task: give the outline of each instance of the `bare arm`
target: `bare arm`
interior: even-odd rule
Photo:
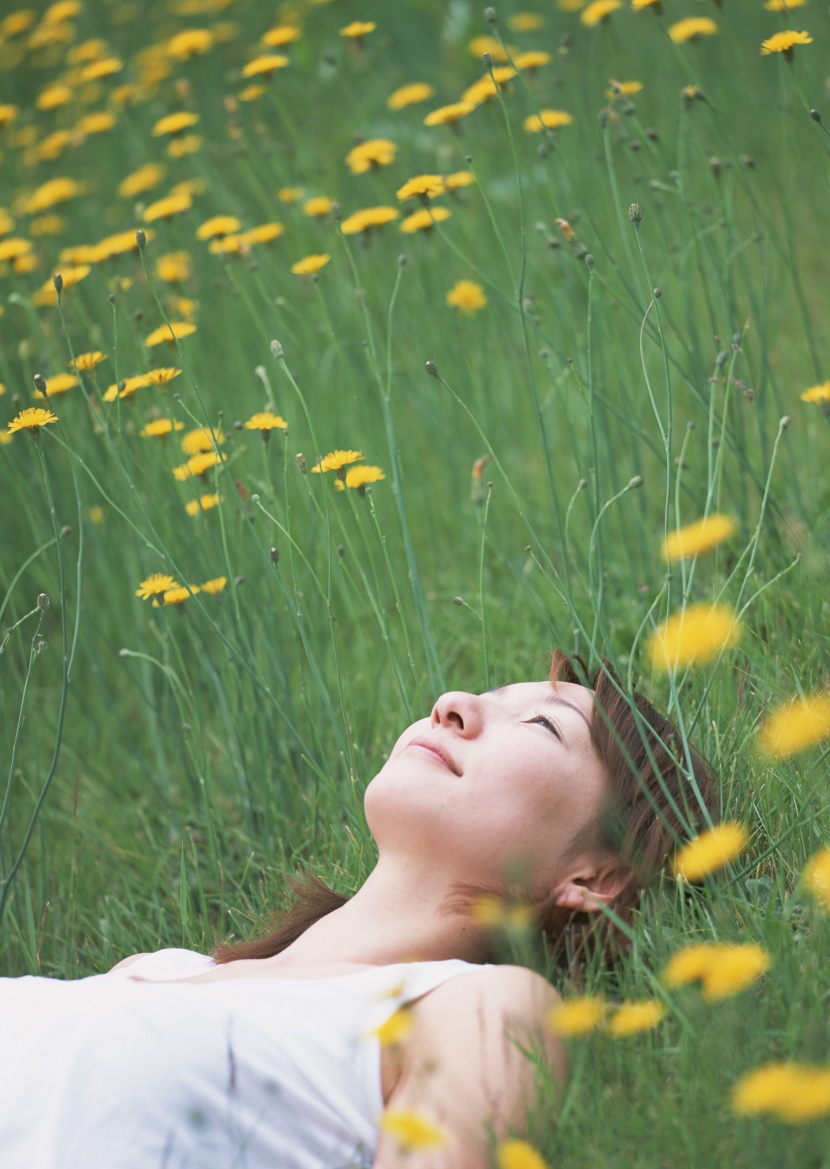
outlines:
[[[491,1132],[496,1141],[523,1132],[526,1112],[536,1104],[536,1071],[533,1063],[520,1049],[539,1049],[554,1078],[564,1084],[569,1071],[563,1043],[543,1028],[544,1015],[560,998],[545,979],[522,967],[503,966],[458,976],[421,999],[415,1006],[415,1028],[404,1052],[403,1071],[389,1102],[386,1111],[410,1110],[441,1127],[448,1138],[442,1147],[417,1151],[417,1164],[425,1169],[486,1169],[490,1164]],[[373,1169],[395,1169],[408,1159],[397,1137],[382,1131]]]
[[[109,972],[128,967],[141,958],[145,957],[146,953],[139,953],[127,957],[120,961],[111,968]]]

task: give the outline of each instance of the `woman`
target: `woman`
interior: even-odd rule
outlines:
[[[441,1169],[484,1169],[494,1141],[519,1130],[534,1100],[535,1064],[523,1053],[536,1048],[560,1082],[568,1075],[565,1051],[542,1023],[558,996],[545,979],[520,966],[489,964],[488,933],[470,909],[482,895],[516,895],[529,904],[549,941],[568,962],[590,943],[614,947],[603,906],[625,919],[679,837],[710,815],[711,785],[705,766],[694,752],[674,760],[674,727],[639,696],[627,701],[608,668],[601,671],[594,691],[579,682],[585,671],[557,652],[548,681],[515,684],[481,695],[453,691],[438,699],[430,716],[407,728],[365,793],[366,818],[378,847],[378,864],[356,895],[343,899],[315,881],[300,887],[303,899],[270,936],[249,944],[220,946],[214,957],[174,949],[127,958],[107,974],[70,982],[39,978],[0,979],[0,1164],[5,1169],[197,1169],[306,1169],[397,1166],[402,1152],[399,1137],[378,1119],[412,1111],[441,1127],[442,1145],[416,1154],[416,1164]]]

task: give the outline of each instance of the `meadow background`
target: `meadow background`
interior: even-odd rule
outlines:
[[[587,990],[618,999],[658,999],[668,1010],[659,1026],[624,1039],[599,1031],[573,1041],[574,1072],[557,1125],[544,1112],[535,1141],[550,1165],[828,1165],[830,1088],[805,1124],[734,1113],[730,1094],[742,1075],[772,1060],[827,1065],[830,924],[800,875],[828,841],[827,744],[770,757],[757,742],[771,710],[828,688],[828,429],[827,402],[828,10],[817,2],[790,12],[749,0],[583,10],[578,0],[529,4],[314,2],[74,0],[5,13],[0,21],[0,290],[0,422],[30,407],[53,410],[58,422],[1,434],[0,756],[7,766],[0,809],[0,971],[72,978],[104,970],[128,953],[253,935],[282,897],[282,877],[305,864],[348,893],[373,865],[361,794],[401,730],[447,688],[478,689],[545,674],[552,647],[609,657],[674,715],[719,771],[723,816],[750,829],[749,849],[695,892],[664,879],[616,979],[590,969]],[[710,1002],[693,986],[668,992],[658,973],[682,944],[713,940],[761,944],[771,965],[739,993]],[[660,672],[649,650],[657,625],[690,606],[715,602],[740,615],[741,637],[694,668]],[[670,531],[715,512],[734,520],[734,534],[706,554],[667,564],[660,547]],[[428,206],[395,193],[418,175],[456,176]],[[784,29],[808,29],[813,42],[763,56],[761,42]],[[459,121],[423,122],[480,82]],[[362,452],[340,470],[312,471],[325,454]],[[489,72],[534,53],[500,89]],[[688,17],[711,22],[688,39],[667,29]],[[406,105],[389,97],[412,82],[431,89]],[[354,20],[377,25],[360,36],[340,34]],[[368,169],[346,159],[364,143]]]

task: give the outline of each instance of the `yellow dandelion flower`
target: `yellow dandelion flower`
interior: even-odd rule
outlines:
[[[806,5],[807,0],[765,0],[764,8],[773,12],[786,12],[793,9],[802,7]]]
[[[35,398],[52,397],[64,393],[78,384],[78,379],[76,375],[72,373],[61,373],[46,379],[46,391],[45,395],[38,390],[35,390]]]
[[[322,217],[328,214],[334,205],[334,200],[324,196],[316,196],[305,201],[303,205],[303,213],[311,217]]]
[[[742,824],[734,822],[724,822],[702,833],[682,847],[675,855],[672,866],[674,873],[688,881],[695,882],[719,869],[742,853],[746,847],[749,837],[748,831]]]
[[[62,268],[60,273],[62,280],[62,292],[78,283],[87,277],[92,269],[88,264]],[[40,306],[57,304],[58,296],[53,277],[44,283],[32,296],[33,303]]]
[[[145,425],[139,433],[141,437],[147,438],[156,437],[165,437],[174,431],[183,429],[184,424],[177,420],[172,420],[168,418],[159,418],[150,421]]]
[[[149,384],[146,375],[136,375],[122,380],[118,386],[113,385],[109,387],[104,396],[105,401],[115,400],[116,396],[122,399],[132,396],[138,389],[146,387]]]
[[[20,237],[11,237],[4,240],[0,240],[0,261],[4,261],[13,260],[30,252],[33,246],[31,241]]]
[[[102,38],[94,38],[80,43],[67,53],[67,61],[74,65],[89,63],[105,57],[107,50],[107,43]]]
[[[770,55],[774,53],[782,53],[785,59],[789,61],[793,60],[793,50],[796,45],[804,45],[812,43],[813,39],[811,35],[805,31],[786,30],[775,34],[762,42],[760,51],[761,55]]]
[[[520,12],[512,15],[507,18],[508,27],[517,32],[528,32],[537,31],[544,27],[544,19],[539,14],[528,12]]]
[[[385,475],[381,468],[373,465],[364,465],[349,468],[344,479],[346,488],[354,489],[363,493],[367,485],[381,481],[385,479]]]
[[[199,135],[193,134],[173,138],[167,148],[167,154],[172,158],[178,159],[187,155],[197,152],[202,146],[202,139]]]
[[[346,466],[363,458],[362,451],[338,449],[328,453],[315,464],[311,469],[313,473],[323,473],[331,470],[338,471]]]
[[[161,136],[171,134],[180,134],[183,130],[193,127],[199,120],[199,115],[188,110],[169,114],[160,119],[154,124],[152,131],[153,136]]]
[[[58,108],[67,104],[72,101],[74,95],[72,90],[68,85],[57,84],[49,87],[42,91],[38,96],[35,103],[36,108],[43,110],[50,110]]]
[[[713,514],[685,526],[669,534],[662,544],[662,555],[665,560],[672,562],[712,549],[730,537],[736,531],[736,525],[730,517],[720,514]]]
[[[181,440],[181,447],[184,453],[189,456],[204,451],[214,450],[214,445],[221,445],[225,440],[224,434],[200,426],[186,433]]]
[[[650,7],[654,8],[656,12],[660,13],[662,10],[662,0],[631,0],[631,6],[633,11],[640,11]]]
[[[811,387],[802,393],[800,397],[803,401],[817,404],[830,403],[830,380],[824,382]]]
[[[267,432],[274,428],[287,429],[289,424],[280,416],[270,411],[263,412],[255,413],[251,418],[246,421],[244,425],[246,429]]]
[[[89,136],[108,131],[114,127],[117,119],[114,113],[110,111],[97,111],[84,116],[76,123],[75,132],[83,136]]]
[[[151,384],[161,388],[166,387],[172,380],[180,375],[182,371],[179,367],[158,367],[142,375],[146,384]]]
[[[470,55],[479,58],[488,53],[495,63],[507,63],[509,59],[509,53],[517,51],[510,46],[506,49],[496,37],[485,35],[473,37],[468,45]]]
[[[232,234],[212,240],[209,245],[210,254],[219,255],[237,254],[243,250],[243,245],[241,235],[237,234]]]
[[[313,254],[307,256],[291,265],[291,273],[299,275],[310,275],[318,272],[329,262],[331,258],[329,254]]]
[[[123,69],[124,65],[122,60],[113,56],[102,58],[87,65],[81,70],[80,79],[81,83],[86,84],[111,76]]]
[[[34,219],[30,223],[31,234],[35,237],[45,235],[56,235],[62,233],[66,227],[66,220],[55,214],[47,214]]]
[[[428,100],[434,95],[434,89],[430,84],[416,82],[408,84],[399,88],[392,93],[387,100],[387,107],[393,110],[397,110]]]
[[[376,22],[368,21],[353,21],[340,30],[340,36],[350,39],[358,40],[376,30]]]
[[[192,196],[187,192],[182,191],[168,196],[151,204],[145,208],[142,218],[145,223],[150,223],[162,219],[170,219],[177,214],[183,213],[192,207]]]
[[[441,176],[437,175],[426,174],[414,177],[397,190],[396,197],[401,201],[416,197],[427,199],[434,198],[444,193],[444,182]]]
[[[264,95],[267,91],[266,86],[258,84],[252,83],[240,91],[238,95],[239,100],[245,102],[254,102]]]
[[[168,283],[184,282],[190,279],[192,272],[190,255],[185,251],[176,251],[159,256],[156,262],[156,273],[160,279]]]
[[[572,998],[556,1004],[546,1013],[545,1024],[551,1032],[562,1037],[574,1037],[586,1034],[594,1030],[602,1023],[608,1007],[601,996],[584,996],[584,997]]]
[[[361,174],[366,173],[372,169],[391,164],[394,160],[397,150],[397,145],[389,139],[380,138],[366,141],[355,146],[347,155],[345,160],[353,174]]]
[[[9,14],[0,21],[0,36],[7,38],[12,38],[26,32],[35,22],[37,15],[33,9],[22,9]]]
[[[542,109],[539,114],[533,114],[524,119],[523,127],[528,132],[540,132],[544,130],[555,130],[573,123],[573,117],[566,111],[554,109]]]
[[[777,758],[788,756],[814,745],[830,734],[830,694],[820,693],[814,695],[796,699],[776,709],[766,721],[758,737],[759,747],[768,754]]]
[[[825,911],[830,912],[830,848],[826,848],[814,856],[807,864],[802,875],[802,879],[805,886],[816,898]]]
[[[512,1139],[498,1143],[496,1150],[496,1158],[498,1169],[548,1169],[547,1163],[532,1145],[522,1139]]]
[[[356,234],[367,231],[371,228],[382,226],[399,218],[399,213],[397,209],[386,206],[378,206],[357,211],[341,222],[340,229],[344,235]]]
[[[157,163],[147,163],[123,179],[118,188],[118,194],[124,198],[133,198],[155,187],[164,176],[165,168]]]
[[[274,27],[264,33],[260,41],[269,48],[278,48],[292,43],[301,37],[301,29],[294,25],[286,24],[282,24]]]
[[[622,96],[629,97],[633,96],[642,91],[643,87],[643,83],[637,80],[633,80],[620,82],[610,78],[609,83],[610,88],[605,93],[606,98],[613,99]]]
[[[258,56],[246,64],[241,71],[241,76],[246,79],[255,76],[268,76],[290,64],[290,59],[286,56],[279,54],[267,54]]]
[[[690,665],[697,665],[710,661],[723,650],[735,644],[740,636],[741,626],[733,610],[723,605],[696,604],[675,614],[655,630],[650,643],[650,652],[652,664],[656,669],[671,670]]]
[[[581,11],[580,20],[584,26],[593,27],[605,22],[612,13],[622,7],[622,0],[594,0]]]
[[[186,465],[189,472],[190,476],[198,476],[205,475],[207,471],[226,459],[224,455],[213,450],[193,454],[188,460]]]
[[[412,1032],[414,1025],[412,1010],[407,1007],[402,1007],[394,1012],[386,1021],[372,1031],[371,1034],[377,1037],[382,1047],[395,1047],[405,1040]]]
[[[724,944],[719,947],[714,955],[711,963],[702,976],[702,996],[710,1002],[737,994],[756,982],[770,967],[770,955],[758,944]]]
[[[482,285],[474,281],[464,279],[457,282],[446,294],[446,303],[464,315],[472,316],[488,304]]]
[[[173,577],[167,574],[160,573],[156,573],[143,580],[134,594],[142,599],[147,600],[159,595],[163,595],[167,591],[179,587],[177,583]]]
[[[104,511],[99,505],[93,505],[89,511],[89,517],[92,523],[99,526],[104,520]]]
[[[214,40],[212,33],[208,29],[200,28],[185,29],[173,36],[166,46],[166,50],[169,56],[179,60],[188,60],[194,56],[204,54],[212,47]]]
[[[424,125],[428,126],[445,125],[453,125],[471,113],[477,106],[471,101],[461,101],[440,107],[430,112],[423,120]]]
[[[510,931],[523,930],[532,924],[535,914],[532,906],[522,902],[513,902],[504,897],[496,895],[484,895],[475,899],[470,908],[470,916],[476,924],[489,928]],[[352,470],[359,473],[363,467],[357,467]]]
[[[448,1142],[448,1135],[438,1124],[412,1109],[386,1109],[381,1115],[379,1125],[381,1131],[394,1137],[405,1151],[446,1146]]]
[[[268,243],[284,234],[285,229],[283,225],[277,222],[272,222],[256,226],[240,234],[239,238],[242,245],[249,246],[253,244]]]
[[[32,435],[37,436],[41,427],[58,421],[58,417],[51,410],[35,407],[29,407],[20,412],[8,423],[7,433],[11,434],[26,428]]]
[[[446,190],[450,192],[454,192],[464,187],[475,183],[476,179],[472,172],[465,170],[463,171],[453,172],[445,177],[444,182]]]
[[[714,35],[719,31],[716,23],[708,17],[691,17],[680,20],[671,25],[668,30],[669,35],[674,43],[681,44],[700,37]]]
[[[486,75],[475,82],[462,93],[462,101],[470,103],[476,106],[493,99],[509,80],[516,76],[517,70],[510,66],[495,66],[491,74]]]
[[[535,50],[531,50],[516,55],[513,59],[513,63],[518,71],[533,71],[550,63],[551,59],[551,55],[547,52]]]
[[[189,501],[185,504],[187,515],[194,516],[200,514],[201,512],[210,510],[219,505],[222,501],[223,497],[216,493],[203,493],[197,498]],[[202,585],[202,591],[211,591],[206,589]]]
[[[721,948],[721,944],[715,942],[691,943],[675,953],[662,971],[662,979],[667,988],[674,989],[703,979]]]
[[[241,227],[241,223],[236,217],[228,215],[220,215],[213,217],[201,225],[197,230],[196,235],[199,240],[204,240],[237,232]]]
[[[401,230],[408,234],[423,230],[430,230],[434,224],[447,220],[452,214],[450,210],[444,207],[439,206],[432,208],[422,208],[407,216],[401,224]]]
[[[170,344],[193,334],[196,330],[196,326],[189,322],[174,322],[169,325],[165,323],[154,330],[145,338],[145,346],[152,347],[165,342]]]
[[[56,2],[50,5],[43,13],[42,20],[44,24],[56,24],[64,22],[78,16],[82,7],[80,0],[56,0]]]
[[[163,595],[163,601],[165,605],[177,605],[181,604],[192,596],[200,591],[198,586],[189,585],[191,586],[177,586],[164,592]]]
[[[622,1003],[616,1010],[607,1025],[609,1033],[616,1038],[626,1037],[653,1029],[660,1023],[667,1013],[667,1007],[662,1003],[655,1000],[635,1000]]]
[[[223,576],[222,577],[214,578],[202,584],[201,591],[212,595],[216,595],[222,592],[226,586],[227,582],[227,578]]]
[[[830,1067],[818,1067],[787,1062],[764,1065],[745,1075],[734,1087],[731,1100],[733,1110],[742,1116],[769,1113],[789,1123],[801,1123],[830,1114]]]
[[[289,204],[298,201],[305,193],[305,188],[297,186],[298,187],[286,187],[280,188],[277,192],[277,196],[280,201]]]
[[[79,182],[67,177],[58,177],[50,180],[38,187],[25,202],[25,209],[28,214],[35,215],[47,210],[54,206],[77,196],[82,192]]]

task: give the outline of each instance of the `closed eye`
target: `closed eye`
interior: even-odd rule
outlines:
[[[532,723],[539,723],[546,727],[550,731],[561,741],[561,736],[558,730],[551,720],[541,713],[538,713],[528,721]]]

